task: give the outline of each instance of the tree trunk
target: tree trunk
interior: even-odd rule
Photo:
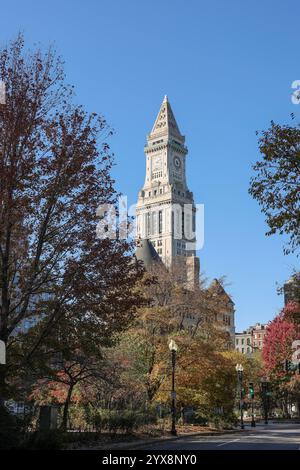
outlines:
[[[283,402],[283,408],[284,418],[289,418],[288,400],[288,393],[286,392],[284,393]]]
[[[69,406],[71,402],[72,394],[74,386],[75,385],[70,385],[65,403],[64,404],[63,413],[63,417],[61,427],[62,430],[65,431],[67,430],[67,424],[68,416]]]

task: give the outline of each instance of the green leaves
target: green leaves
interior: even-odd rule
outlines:
[[[253,198],[257,200],[262,210],[266,217],[266,221],[269,226],[268,236],[276,233],[288,235],[288,242],[284,250],[287,255],[290,252],[297,252],[300,244],[300,127],[281,126],[272,122],[270,129],[263,131],[259,141],[259,149],[263,159],[258,161],[253,166],[255,175],[251,178],[249,192]]]

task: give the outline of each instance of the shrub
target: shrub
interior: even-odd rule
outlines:
[[[108,414],[107,426],[110,433],[115,434],[116,434],[118,430],[120,430],[121,421],[120,416],[118,412],[114,410],[110,410]]]
[[[65,441],[65,437],[64,433],[60,430],[39,430],[32,433],[28,436],[24,443],[24,448],[32,450],[59,450],[63,448]]]
[[[237,416],[233,413],[223,414],[225,415],[219,414],[214,414],[212,413],[209,417],[209,421],[210,425],[214,426],[215,428],[223,430],[224,429],[230,429],[234,426],[237,426],[238,422]]]
[[[95,428],[97,432],[101,432],[106,429],[112,434],[114,435],[118,432],[122,432],[130,434],[136,429],[141,426],[158,422],[157,421],[157,417],[155,411],[151,410],[144,412],[132,410],[110,410],[98,409],[93,412],[90,418],[90,422]]]
[[[130,410],[118,410],[96,409],[88,408],[85,413],[85,418],[87,423],[93,426],[97,433],[101,433],[105,430],[114,435],[118,432],[130,434],[139,427],[157,422],[157,414],[154,408],[146,411]]]
[[[126,432],[127,434],[131,434],[135,428],[136,429],[139,425],[138,420],[138,415],[136,412],[132,411],[123,411],[120,416],[121,426],[121,430]]]

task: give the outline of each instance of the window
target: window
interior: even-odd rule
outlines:
[[[151,214],[149,211],[146,215],[146,229],[147,235],[150,235],[151,233]]]
[[[154,236],[157,232],[157,214],[156,212],[152,212],[152,222],[151,231]]]
[[[242,348],[241,352],[244,354],[244,348]]]
[[[236,345],[240,344],[239,343],[239,339],[236,339]]]
[[[161,140],[154,141],[152,144],[153,146],[158,144],[164,141],[162,140],[164,139],[159,139]]]
[[[162,213],[161,209],[158,213],[158,233],[161,234],[162,232]]]
[[[248,346],[247,348],[247,352],[249,355],[250,352],[250,348]]]
[[[243,337],[241,341],[242,345],[244,345],[244,339]]]

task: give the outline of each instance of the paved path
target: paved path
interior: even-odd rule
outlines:
[[[255,429],[248,428],[240,433],[236,434],[227,434],[215,436],[197,436],[183,437],[177,440],[158,443],[138,448],[144,450],[235,450],[300,450],[300,424],[270,424],[268,425],[258,425]]]

